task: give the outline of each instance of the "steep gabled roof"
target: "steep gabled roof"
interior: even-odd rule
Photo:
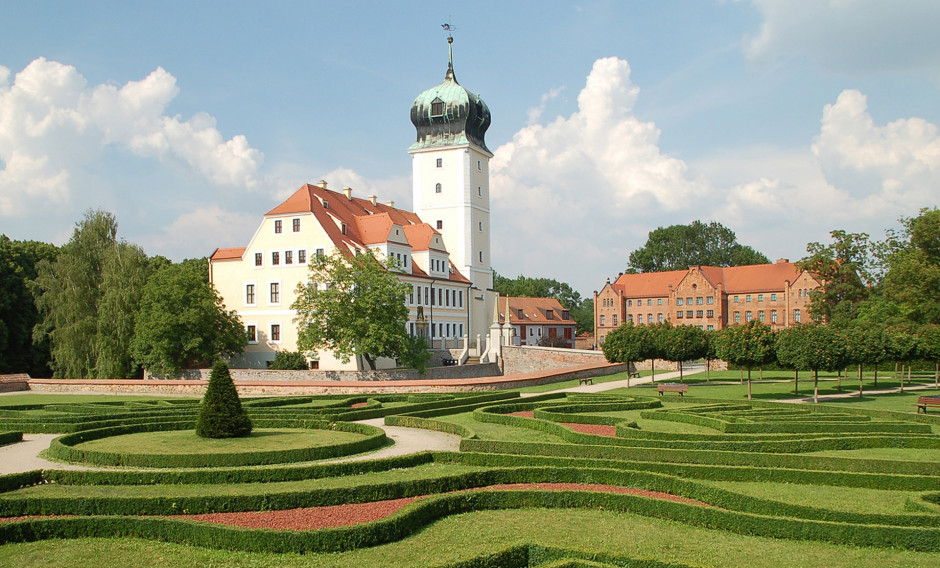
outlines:
[[[443,243],[441,240],[441,248],[432,247],[432,243],[434,235],[439,235],[439,232],[425,222],[419,224],[404,226],[406,236],[414,251],[419,251],[434,250],[438,252],[447,252],[443,247]]]
[[[715,287],[721,286],[726,294],[780,291],[784,288],[786,279],[792,284],[802,273],[793,262],[779,261],[777,263],[728,267],[701,266],[696,268]],[[630,297],[647,297],[666,296],[677,287],[690,271],[682,270],[654,273],[622,274],[611,287]]]

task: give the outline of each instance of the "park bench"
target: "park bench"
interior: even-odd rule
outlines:
[[[640,377],[640,373],[638,371],[634,371],[630,373],[630,378],[638,378]]]
[[[452,358],[447,358],[442,361],[443,366],[456,366],[457,364],[457,360]]]
[[[663,383],[657,385],[657,391],[661,397],[666,392],[673,392],[677,393],[681,396],[684,396],[684,393],[688,391],[688,385],[684,384],[674,383]]]
[[[587,377],[583,378],[579,378],[579,385],[584,385],[589,384],[593,385],[593,379],[590,377]]]
[[[921,396],[916,404],[913,405],[917,407],[918,414],[923,410],[924,414],[927,414],[927,407],[940,407],[940,396]]]

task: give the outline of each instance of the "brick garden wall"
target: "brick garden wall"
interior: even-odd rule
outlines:
[[[426,374],[420,375],[416,369],[405,369],[346,371],[310,370],[289,371],[261,369],[229,369],[233,380],[252,381],[377,381],[439,379],[458,379],[500,376],[499,367],[495,364],[479,364],[473,365],[438,367],[429,367]],[[190,380],[208,380],[212,369],[189,369],[184,371],[181,379]],[[146,373],[145,379],[162,381],[163,377]]]
[[[503,372],[507,375],[525,373],[587,365],[600,365],[607,364],[606,359],[601,351],[582,350],[529,346],[523,347],[509,346],[503,348],[503,355],[504,363]]]

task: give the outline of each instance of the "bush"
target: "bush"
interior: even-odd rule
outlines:
[[[196,434],[201,437],[208,438],[226,438],[247,437],[252,431],[252,422],[242,407],[227,365],[223,361],[219,361],[214,364],[207,389],[201,404],[196,425]]]
[[[298,352],[286,351],[278,351],[268,367],[272,370],[308,370],[308,365],[305,356]]]

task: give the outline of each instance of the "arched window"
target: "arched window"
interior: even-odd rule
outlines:
[[[441,193],[442,191],[442,187],[441,183],[437,183],[435,187],[435,193]]]

